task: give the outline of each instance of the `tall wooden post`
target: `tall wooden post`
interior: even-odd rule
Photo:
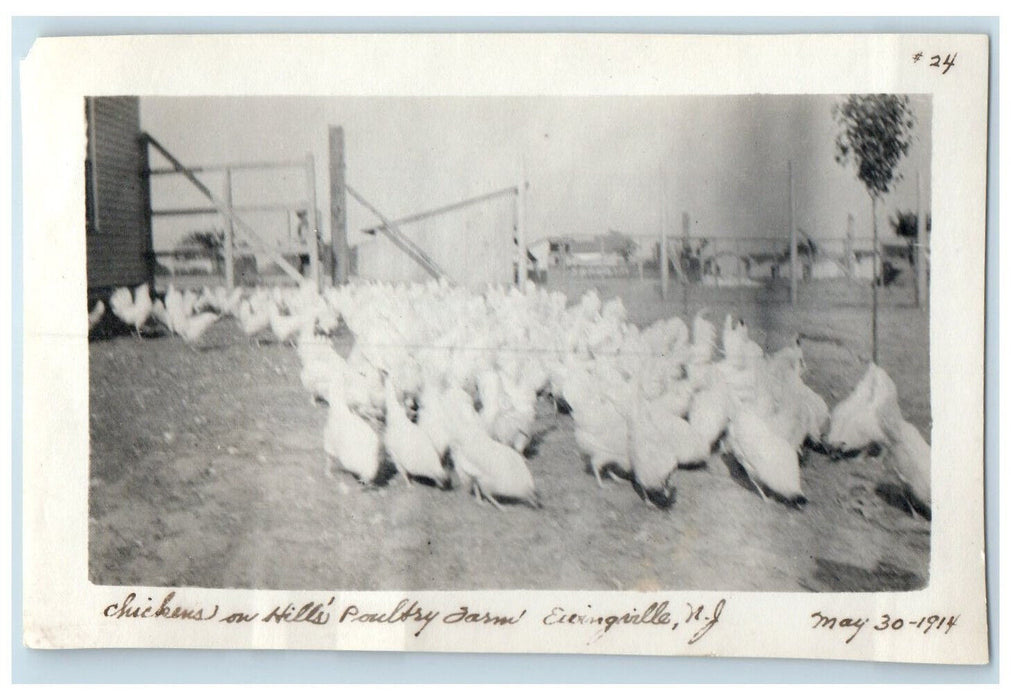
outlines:
[[[916,268],[916,305],[921,308],[928,300],[927,271],[927,249],[926,218],[921,175],[918,169],[917,174],[917,232],[914,261]]]
[[[525,293],[527,286],[527,253],[525,219],[525,208],[526,186],[525,168],[521,168],[520,177],[517,186],[515,205],[515,227],[517,251],[516,281],[520,291]]]
[[[877,199],[875,195],[871,194],[872,206],[873,250],[872,281],[872,360],[876,365],[878,362],[878,291],[879,261],[878,229],[876,211]]]
[[[350,252],[347,240],[347,206],[345,149],[343,128],[330,126],[329,131],[329,158],[332,248],[335,261],[334,284],[347,284],[350,272]]]
[[[307,233],[310,261],[310,275],[318,293],[322,291],[322,281],[320,271],[319,245],[320,237],[317,207],[315,163],[313,153],[306,153],[306,161],[305,166],[306,176],[307,198],[309,210],[307,214],[307,222],[309,229]]]
[[[681,244],[681,250],[690,249],[691,233],[691,219],[688,211],[682,211],[682,228],[683,238]],[[683,307],[688,308],[690,283],[691,281],[684,267],[683,262],[679,262],[678,267],[681,278],[683,290]],[[699,273],[702,274],[702,261],[699,259],[700,268]],[[680,251],[675,251],[675,255],[680,256]]]
[[[794,179],[792,165],[792,161],[788,161],[789,199],[790,254],[790,297],[792,306],[797,304],[797,297],[798,274],[797,266],[797,241],[795,215]]]
[[[845,260],[847,276],[851,282],[854,281],[856,274],[854,244],[854,217],[852,213],[847,213],[847,220],[845,246]]]
[[[662,168],[661,169],[661,219],[659,243],[659,268],[661,284],[661,296],[662,300],[666,301],[668,296],[669,280],[669,270],[667,240],[668,214],[668,210],[666,178]]]
[[[228,290],[232,290],[235,285],[234,260],[234,225],[233,221],[230,217],[226,217],[226,222],[224,248],[225,280]],[[225,203],[229,209],[233,209],[232,172],[230,168],[225,169]]]

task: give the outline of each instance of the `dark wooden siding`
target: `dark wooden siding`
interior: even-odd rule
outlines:
[[[140,284],[151,279],[153,257],[148,202],[149,193],[144,173],[147,166],[146,148],[140,139],[139,100],[135,97],[100,97],[88,99],[86,106],[89,144],[86,171],[89,177],[87,192],[89,199],[87,241],[87,269],[89,289]]]

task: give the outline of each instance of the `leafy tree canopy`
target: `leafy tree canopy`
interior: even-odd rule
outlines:
[[[907,96],[886,94],[871,95],[852,95],[833,107],[833,117],[841,128],[836,140],[836,161],[842,165],[854,164],[859,178],[872,198],[877,199],[889,192],[892,183],[902,177],[895,170],[902,157],[906,155],[912,142],[912,131],[916,121]]]

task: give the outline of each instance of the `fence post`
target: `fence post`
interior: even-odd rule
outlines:
[[[228,290],[234,289],[235,284],[234,261],[234,225],[233,221],[230,217],[226,217],[226,224],[224,246],[225,277]],[[226,168],[225,173],[225,202],[229,210],[233,208],[232,174],[231,168]]]
[[[797,241],[795,219],[795,213],[794,180],[792,166],[792,161],[788,161],[789,199],[790,254],[790,297],[792,306],[797,304]]]
[[[334,284],[347,284],[350,270],[350,252],[347,241],[347,214],[345,153],[343,128],[330,126],[329,131],[329,158],[332,248],[335,259],[334,276]]]
[[[679,261],[677,264],[683,287],[683,306],[687,309],[689,298],[689,288],[692,281],[685,271],[683,260],[680,258],[681,252],[687,248],[690,252],[690,246],[691,234],[690,235],[691,219],[688,211],[682,211],[682,227],[683,239],[679,241],[680,249],[675,251],[675,255],[679,256]],[[698,261],[700,267],[699,272],[701,276],[702,271],[702,261],[700,255]]]
[[[856,275],[854,244],[854,217],[852,213],[847,213],[847,220],[845,246],[845,258],[847,277],[851,283],[855,281]]]
[[[923,203],[922,181],[920,171],[917,169],[917,231],[914,262],[916,266],[916,307],[922,307],[928,300],[926,253],[927,249],[926,218]]]
[[[309,209],[307,213],[307,222],[310,230],[307,234],[310,260],[310,274],[317,291],[322,292],[322,283],[320,271],[319,244],[319,223],[317,213],[316,185],[314,156],[310,151],[306,156],[305,168],[306,172],[307,198]]]
[[[525,221],[525,196],[526,184],[525,169],[521,168],[520,178],[517,187],[515,210],[517,257],[517,283],[520,291],[525,293],[527,285],[527,255]]]
[[[667,239],[668,209],[666,183],[666,179],[661,168],[661,220],[659,246],[659,268],[661,284],[661,296],[662,300],[666,301],[668,297],[669,281],[669,272]]]

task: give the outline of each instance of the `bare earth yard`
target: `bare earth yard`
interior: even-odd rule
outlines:
[[[327,407],[312,405],[299,380],[300,364],[292,348],[276,344],[250,345],[232,318],[214,325],[195,351],[176,337],[104,339],[90,344],[90,579],[99,584],[329,590],[544,589],[622,590],[693,589],[792,591],[917,589],[927,584],[930,553],[930,523],[907,513],[894,478],[875,456],[835,462],[822,454],[808,453],[801,480],[810,504],[801,512],[761,499],[718,457],[705,469],[677,473],[677,504],[667,513],[646,506],[625,482],[607,482],[600,490],[576,450],[571,420],[543,399],[538,406],[538,429],[547,431],[530,465],[545,508],[481,506],[461,491],[444,491],[394,480],[381,488],[363,489],[350,477],[325,477],[322,435]],[[572,301],[588,286],[598,286],[604,299],[621,294],[633,322],[644,323],[675,313],[688,320],[703,305],[718,323],[729,310],[744,317],[765,350],[776,350],[800,332],[808,367],[805,379],[832,406],[847,395],[863,373],[870,354],[870,310],[839,295],[831,309],[805,297],[797,307],[766,303],[740,290],[694,290],[687,304],[677,287],[667,303],[660,301],[655,280],[569,280],[564,288]],[[905,305],[887,302],[881,316],[881,364],[896,381],[903,413],[930,438],[928,313]]]

